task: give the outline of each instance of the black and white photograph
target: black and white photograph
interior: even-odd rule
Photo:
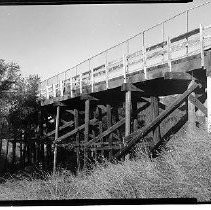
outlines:
[[[0,3],[0,206],[73,206],[148,205],[207,204],[211,203],[211,0],[176,1],[98,2],[58,1],[53,2],[31,1],[4,1]]]

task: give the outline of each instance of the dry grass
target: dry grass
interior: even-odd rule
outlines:
[[[45,179],[41,180],[30,178],[21,180],[11,179],[1,185],[0,192],[0,200],[20,200],[65,199],[93,199],[126,198],[197,198],[198,201],[210,201],[211,195],[211,145],[210,136],[202,130],[198,130],[188,134],[182,131],[169,142],[167,147],[158,158],[152,159],[141,156],[138,159],[117,164],[106,163],[105,165],[98,165],[93,172],[88,175],[82,172],[76,177],[72,175],[67,171],[60,172],[54,176],[46,174]]]

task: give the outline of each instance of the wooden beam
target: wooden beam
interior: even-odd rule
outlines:
[[[207,109],[197,98],[192,95],[189,96],[189,101],[193,104],[203,113],[204,113],[204,114],[207,118]]]
[[[97,101],[100,100],[88,94],[81,94],[80,99],[83,100]]]
[[[127,91],[125,92],[129,91],[142,92],[143,94],[144,91],[138,88],[134,85],[131,83],[123,83],[121,87],[121,91]]]
[[[67,122],[67,123],[59,127],[59,131],[63,130],[64,128],[71,127],[74,123],[72,120],[71,122]],[[46,137],[50,137],[50,136],[55,134],[55,130],[54,130],[50,132],[45,135],[44,138]]]
[[[59,107],[57,106],[62,107],[66,107],[67,105],[59,101],[55,101],[53,104],[53,106]]]
[[[72,110],[68,110],[66,109],[65,111],[73,115],[74,115],[74,111]]]
[[[166,79],[173,80],[191,80],[195,79],[193,76],[188,73],[182,72],[166,72],[165,71],[164,76],[165,81]]]
[[[122,119],[118,122],[105,131],[103,132],[93,140],[93,139],[89,141],[86,145],[87,147],[91,145],[93,142],[97,142],[98,141],[102,138],[106,137],[107,136],[111,133],[117,129],[121,126],[124,125],[125,121],[125,118]]]
[[[56,142],[59,136],[59,128],[60,112],[60,106],[57,106],[57,112],[56,119],[55,134],[55,142]],[[57,159],[57,145],[58,144],[54,143],[54,153],[53,168],[53,173],[54,175],[56,171]]]
[[[164,111],[157,117],[155,118],[156,119],[144,128],[143,129],[139,129],[128,136],[126,138],[127,145],[114,155],[114,158],[119,158],[126,154],[135,144],[141,141],[143,141],[143,137],[147,135],[149,132],[153,130],[153,128],[159,124],[170,114],[177,108],[178,108],[183,101],[197,88],[201,86],[195,82],[194,82],[191,87],[190,87],[177,99]]]
[[[85,124],[84,124],[80,126],[77,128],[76,128],[68,133],[62,136],[57,138],[58,139],[54,141],[54,143],[58,143],[67,138],[75,134],[79,131],[80,131],[85,128]],[[91,121],[90,119],[90,124],[93,124],[97,122],[97,119],[92,119]]]

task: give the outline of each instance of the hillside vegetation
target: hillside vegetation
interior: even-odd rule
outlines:
[[[195,131],[187,134],[185,130],[182,130],[168,142],[166,147],[157,158],[151,159],[144,155],[140,155],[133,161],[127,161],[117,164],[106,163],[103,165],[97,165],[91,173],[87,174],[82,172],[76,177],[67,171],[63,171],[59,172],[54,176],[47,174],[43,174],[43,179],[36,179],[31,176],[14,177],[1,184],[0,191],[0,200],[24,200],[65,199],[96,199],[131,198],[197,198],[198,201],[210,201],[211,195],[211,144],[210,137],[203,129]]]

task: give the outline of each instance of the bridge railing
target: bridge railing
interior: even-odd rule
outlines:
[[[202,67],[204,63],[203,59],[204,55],[204,50],[211,46],[211,40],[209,36],[211,33],[210,26],[195,25],[198,19],[194,15],[194,13],[200,14],[201,10],[205,13],[204,9],[208,10],[208,15],[211,8],[211,1],[203,4],[180,13],[171,18],[160,23],[132,37],[127,40],[116,45],[88,59],[74,67],[63,72],[42,82],[40,86],[40,95],[46,99],[67,95],[73,97],[79,94],[89,92],[94,92],[97,84],[101,83],[105,85],[105,89],[109,87],[109,81],[115,78],[123,76],[125,83],[127,79],[127,74],[139,71],[143,71],[145,79],[149,78],[147,70],[150,67],[162,64],[167,63],[171,72],[171,67],[172,61],[188,56],[199,53],[201,53],[202,59]],[[203,17],[206,23],[209,18]]]

